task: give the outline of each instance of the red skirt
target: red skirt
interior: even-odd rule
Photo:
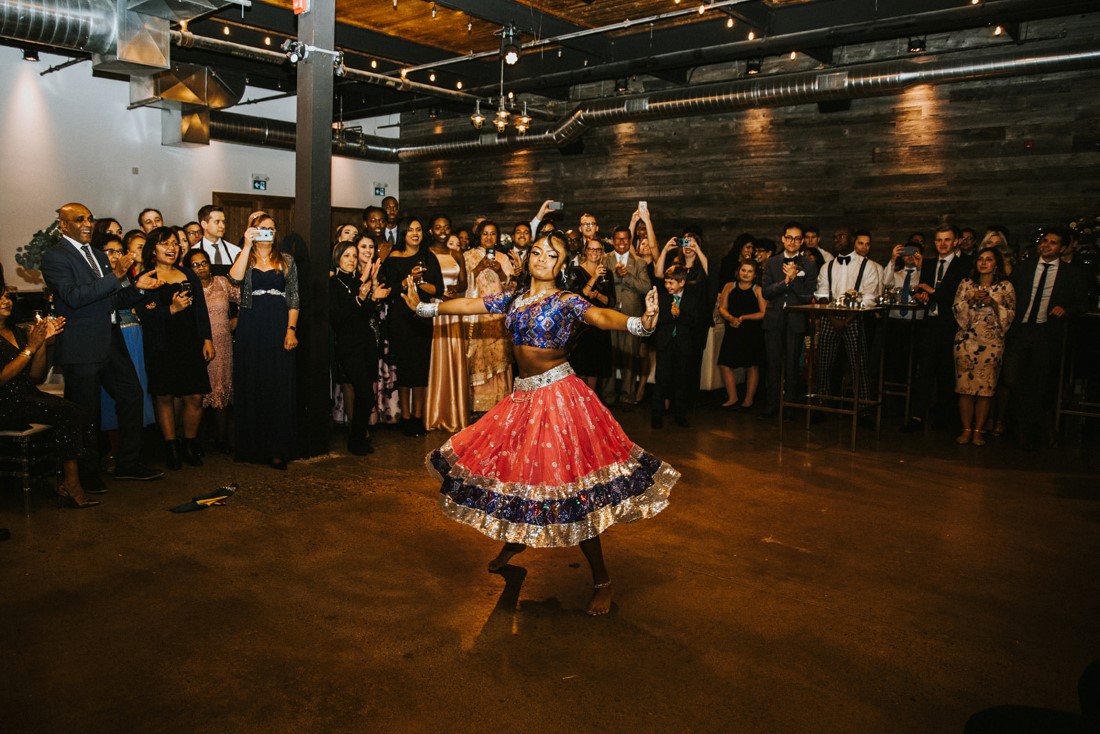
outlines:
[[[652,517],[667,507],[669,492],[680,476],[676,470],[632,443],[592,390],[565,363],[544,374],[516,382],[518,389],[478,420],[428,456],[429,470],[441,481],[440,504],[444,514],[499,541],[546,547],[572,546],[598,535],[612,525]]]

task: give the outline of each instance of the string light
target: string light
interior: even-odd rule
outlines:
[[[408,69],[403,68],[400,72],[400,75],[402,79],[406,78],[408,73]]]
[[[456,89],[460,90],[463,89],[463,85],[464,86],[462,81],[457,81],[456,84]]]
[[[272,44],[272,40],[270,36],[266,36],[264,39],[264,43],[266,46],[270,46]]]
[[[486,119],[486,118],[480,111],[480,100],[477,100],[475,112],[470,119],[475,129],[480,129],[483,125]]]
[[[792,51],[789,58],[794,61],[797,57],[797,55],[796,51]]]
[[[734,20],[731,16],[727,21],[726,26],[727,24],[727,28],[733,28],[735,24]]]
[[[230,30],[228,26],[226,25],[227,26],[223,26],[223,34],[227,36],[231,35],[230,34]]]
[[[994,36],[999,36],[1003,35],[1005,29],[1001,26],[999,25],[995,27],[994,32]]]
[[[698,13],[699,15],[703,15],[705,11],[705,6],[701,4],[698,8]]]
[[[429,81],[431,82],[435,82],[436,80],[436,74],[432,71],[429,75]]]
[[[378,63],[376,59],[372,59],[370,63],[370,67],[373,69],[377,69],[378,67]]]

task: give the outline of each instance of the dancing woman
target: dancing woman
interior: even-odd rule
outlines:
[[[612,599],[611,583],[603,558],[599,535],[612,525],[652,517],[667,506],[669,492],[680,473],[631,442],[597,396],[571,369],[566,358],[577,331],[588,326],[608,330],[625,330],[639,335],[652,333],[657,321],[656,289],[647,294],[645,316],[630,318],[613,310],[592,306],[586,299],[559,288],[557,279],[567,262],[567,242],[559,231],[536,240],[527,259],[528,278],[516,290],[475,299],[465,298],[430,304],[422,303],[414,287],[402,297],[419,316],[504,314],[520,375],[512,391],[475,424],[458,433],[428,457],[429,469],[441,480],[440,505],[446,515],[504,543],[501,553],[489,563],[489,572],[498,571],[527,546],[556,547],[579,545],[590,567],[595,591],[586,611],[592,616],[609,613]]]

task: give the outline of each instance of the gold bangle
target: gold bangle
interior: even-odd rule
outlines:
[[[21,351],[21,354],[29,359],[33,359],[34,351],[29,348],[29,347]]]

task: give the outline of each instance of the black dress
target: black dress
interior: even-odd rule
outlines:
[[[25,367],[23,371],[7,382],[0,385],[0,430],[26,430],[31,423],[47,424],[53,426],[53,437],[57,444],[59,457],[63,460],[71,460],[93,458],[97,447],[96,431],[92,419],[84,408],[76,403],[39,391],[28,375],[29,367]],[[23,329],[13,327],[12,332],[20,346],[14,346],[6,339],[0,337],[0,370],[15,359],[28,343]]]
[[[201,281],[192,273],[181,270],[188,279],[180,283],[166,284],[150,292],[145,302],[137,307],[143,326],[143,347],[149,394],[156,396],[204,395],[211,391],[206,361],[203,355],[203,342],[212,338],[208,313]],[[169,312],[173,297],[185,287],[184,282],[191,286],[192,306],[175,314]]]
[[[285,296],[266,293],[252,296],[251,307],[240,309],[237,329],[235,333],[234,368],[234,418],[236,438],[235,460],[256,463],[268,463],[277,458],[286,461],[295,457],[296,387],[295,353],[284,348],[289,309]],[[277,269],[262,271],[253,268],[244,276],[251,279],[253,293],[260,290],[286,292],[286,277]]]
[[[369,298],[361,302],[357,298],[362,281],[355,275],[338,272],[329,281],[329,317],[333,335],[335,357],[345,379],[354,387],[355,399],[350,435],[359,439],[366,435],[371,411],[375,401],[374,383],[378,376],[379,348],[376,332],[377,326],[378,304]]]
[[[583,377],[592,377],[603,378],[611,375],[611,339],[608,331],[588,326],[584,326],[580,331],[568,359],[576,374]],[[569,290],[584,297],[582,291],[592,277],[580,265],[570,268],[567,278]],[[596,291],[607,298],[606,304],[613,304],[615,300],[614,285],[611,278],[605,277],[602,282],[597,284]],[[598,307],[609,307],[599,300],[585,298]]]
[[[379,271],[379,279],[392,289],[388,301],[388,314],[385,322],[392,360],[396,369],[396,386],[401,387],[427,387],[429,379],[433,325],[432,319],[420,318],[409,308],[401,297],[403,289],[402,282],[411,272],[414,266],[419,264],[425,267],[423,282],[434,285],[437,292],[434,296],[419,288],[419,295],[422,301],[428,302],[442,296],[444,288],[441,268],[437,259],[426,246],[422,246],[416,255],[409,257],[387,257]]]
[[[735,328],[727,323],[718,358],[718,364],[731,368],[759,366],[763,364],[765,348],[761,320],[742,321],[741,327]],[[735,286],[730,292],[727,298],[726,309],[732,316],[741,316],[760,312],[759,303],[753,288],[745,289]]]

